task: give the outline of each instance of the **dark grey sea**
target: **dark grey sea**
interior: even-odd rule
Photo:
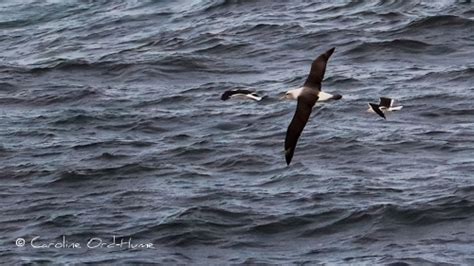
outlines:
[[[389,0],[361,1],[179,0],[175,1],[3,0],[0,4],[0,262],[7,264],[129,264],[138,263],[220,265],[237,264],[474,265],[474,4],[469,1],[403,1]],[[291,166],[286,165],[283,146],[287,127],[294,113],[296,102],[278,100],[284,91],[302,86],[313,59],[331,47],[337,47],[327,66],[323,90],[344,95],[340,101],[317,104],[300,138]],[[367,111],[367,102],[377,102],[380,96],[393,97],[403,110],[387,114],[387,121]],[[220,94],[229,89],[249,89],[266,96],[262,101],[235,100],[221,101]]]

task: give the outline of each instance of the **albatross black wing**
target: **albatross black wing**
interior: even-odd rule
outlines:
[[[327,63],[330,57],[336,48],[334,47],[319,56],[313,61],[310,72],[304,84],[305,87],[309,87],[311,88],[320,90],[322,80],[324,79],[324,76],[326,68]]]
[[[369,105],[375,113],[376,113],[383,118],[386,119],[386,118],[383,112],[380,110],[379,105],[373,103],[369,103]]]
[[[318,98],[317,96],[310,94],[303,94],[298,97],[298,101],[296,110],[292,120],[289,125],[287,131],[285,141],[285,157],[288,166],[291,161],[299,138],[310,116],[312,109]]]
[[[391,107],[393,100],[390,98],[384,97],[380,97],[380,101],[379,106],[385,107],[387,108]]]

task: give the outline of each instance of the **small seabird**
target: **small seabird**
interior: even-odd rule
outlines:
[[[401,110],[404,106],[397,106],[395,107],[393,106],[394,100],[390,98],[386,97],[380,97],[380,101],[379,104],[369,103],[368,102],[369,108],[367,111],[376,113],[383,118],[386,119],[385,114],[386,112],[397,111]]]
[[[239,89],[236,90],[229,90],[224,92],[221,97],[221,100],[225,101],[231,98],[250,99],[257,101],[259,101],[263,99],[264,98],[253,92],[249,90]]]
[[[317,57],[312,63],[310,72],[303,86],[299,89],[291,90],[286,93],[285,98],[296,99],[297,101],[297,105],[295,113],[288,127],[285,140],[285,157],[287,165],[289,165],[292,159],[296,146],[298,140],[310,116],[313,107],[317,101],[326,101],[332,99],[337,100],[343,97],[340,95],[333,95],[321,91],[321,83],[323,80],[327,63],[336,48],[331,48],[331,49]]]

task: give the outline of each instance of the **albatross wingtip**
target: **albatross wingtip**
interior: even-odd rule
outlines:
[[[332,47],[332,48],[327,51],[326,52],[327,57],[328,55],[328,58],[332,55],[336,48],[337,47]]]
[[[287,165],[288,167],[290,164],[293,156],[293,152],[294,150],[290,148],[290,149],[285,150],[285,157]]]

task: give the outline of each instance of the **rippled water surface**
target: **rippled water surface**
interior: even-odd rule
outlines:
[[[0,2],[0,212],[0,261],[7,263],[137,263],[156,262],[164,264],[298,263],[373,264],[474,264],[474,5],[468,1],[257,1],[253,0],[107,1],[4,1]],[[323,90],[345,95],[341,101],[317,104],[299,142],[291,166],[285,166],[283,143],[296,103],[277,100],[286,90],[302,86],[313,58],[335,45],[336,49],[328,64]],[[386,121],[366,111],[368,101],[376,102],[379,96],[394,97],[403,110],[389,114]],[[236,100],[220,101],[220,95],[228,89],[252,89],[267,97],[260,102]],[[117,242],[152,243],[154,248],[121,246],[90,247],[88,241],[113,244],[114,235]],[[17,247],[18,238],[25,239],[25,247]],[[81,248],[71,248],[71,243],[79,243]]]

